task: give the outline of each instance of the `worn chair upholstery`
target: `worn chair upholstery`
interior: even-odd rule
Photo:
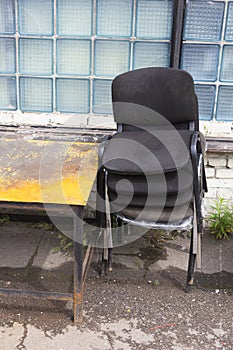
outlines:
[[[198,103],[194,88],[193,79],[187,72],[171,68],[143,68],[121,74],[115,78],[112,84],[112,94],[114,119],[117,124],[117,132],[110,138],[103,141],[99,156],[99,168],[97,186],[97,209],[104,235],[107,228],[111,236],[112,219],[114,215],[119,223],[124,223],[158,229],[172,230],[191,229],[192,234],[191,239],[186,290],[188,291],[193,281],[196,257],[200,249],[200,236],[203,230],[202,225],[201,202],[204,193],[207,189],[203,163],[204,139],[199,130]],[[112,237],[104,247],[103,263],[102,272],[106,270],[108,257],[107,248],[112,248]],[[111,249],[110,260],[111,266]]]

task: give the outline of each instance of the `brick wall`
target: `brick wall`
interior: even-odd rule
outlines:
[[[233,203],[233,149],[231,152],[231,148],[227,147],[223,148],[219,147],[219,150],[215,150],[210,148],[209,152],[207,149],[206,160],[205,159],[206,167],[206,171],[208,187],[208,192],[205,196],[204,203],[204,216],[206,216],[210,210],[210,206],[218,196],[228,200]]]

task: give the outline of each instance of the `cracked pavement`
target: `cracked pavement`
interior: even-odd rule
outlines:
[[[232,261],[233,241],[217,241],[207,233],[203,237],[202,269],[196,272],[194,285],[191,294],[184,293],[189,240],[186,234],[178,235],[171,240],[161,239],[158,244],[151,236],[143,237],[132,244],[114,249],[114,270],[105,278],[101,278],[98,271],[99,267],[100,252],[96,251],[89,272],[84,298],[84,321],[82,325],[75,326],[72,322],[72,304],[64,302],[38,300],[26,297],[1,297],[0,312],[0,350],[48,350],[52,349],[65,350],[160,350],[233,349],[233,266]],[[49,232],[25,222],[11,222],[0,226],[0,287],[40,289],[67,292],[72,292],[72,257],[54,249],[60,245],[56,232]]]

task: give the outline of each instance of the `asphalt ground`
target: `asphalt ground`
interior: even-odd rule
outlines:
[[[174,235],[159,235],[151,230],[147,235],[129,245],[114,249],[114,260],[113,271],[103,278],[99,276],[101,252],[96,250],[89,271],[84,298],[84,321],[82,325],[74,325],[72,321],[72,304],[64,302],[46,301],[25,297],[1,297],[0,318],[0,350],[22,349],[29,350],[48,350],[52,349],[65,350],[122,350],[135,349],[139,350],[186,349],[233,349],[233,237],[228,241],[219,241],[207,232],[203,236],[202,259],[202,269],[196,272],[194,284],[191,293],[184,293],[188,255],[189,238],[186,233]],[[58,237],[59,233],[52,230],[47,231],[46,225],[37,225],[33,223],[17,221],[0,225],[0,288],[23,288],[50,290],[64,292],[72,292],[72,257],[60,250],[61,241]]]

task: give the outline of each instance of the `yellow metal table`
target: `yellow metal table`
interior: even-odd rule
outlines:
[[[73,293],[63,293],[42,291],[24,290],[0,289],[0,295],[4,294],[11,295],[29,295],[40,298],[63,300],[72,300],[74,307],[74,322],[82,322],[83,291],[86,274],[91,258],[93,247],[87,247],[85,256],[83,260],[83,247],[82,243],[83,227],[83,210],[86,204],[96,176],[98,159],[98,142],[91,142],[43,139],[34,139],[31,136],[21,137],[12,136],[8,138],[0,138],[0,199],[2,207],[11,208],[16,208],[20,207],[36,210],[56,210],[65,214],[67,210],[73,213],[74,231],[73,235],[74,243],[74,270]]]

